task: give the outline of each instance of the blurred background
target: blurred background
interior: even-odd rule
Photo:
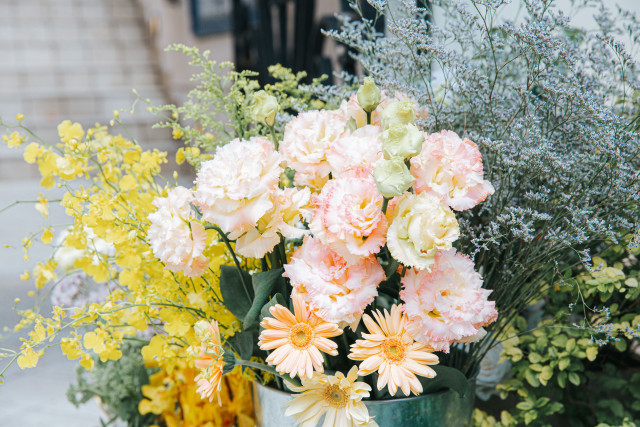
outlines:
[[[25,115],[24,123],[50,145],[58,142],[57,125],[67,119],[80,123],[86,128],[98,122],[105,124],[114,116],[112,111],[130,107],[135,99],[132,88],[154,105],[183,102],[192,86],[190,79],[193,71],[182,54],[163,52],[166,46],[177,42],[211,51],[211,58],[220,61],[233,61],[239,68],[259,71],[264,84],[267,65],[280,63],[296,71],[307,71],[309,79],[326,73],[333,82],[332,72],[344,70],[354,72],[356,67],[345,48],[322,36],[321,30],[339,28],[335,13],[353,13],[345,0],[0,0],[0,116],[5,123],[14,124],[18,113]],[[0,143],[0,320],[1,348],[18,349],[21,337],[8,330],[19,320],[12,307],[28,308],[34,300],[26,295],[33,287],[32,281],[20,281],[20,274],[50,255],[51,248],[33,245],[29,260],[24,260],[20,240],[30,232],[38,230],[49,222],[36,211],[33,202],[42,191],[37,166],[24,163],[21,150],[11,149]],[[0,387],[0,426],[99,426],[100,408],[94,401],[77,409],[65,398],[65,391],[75,376],[74,367],[57,349],[51,349],[35,369],[23,371],[13,365],[5,374],[5,384]],[[152,147],[168,151],[170,160],[179,145],[166,130],[150,128],[157,119],[139,107],[135,115],[119,114],[130,133],[144,148]],[[53,202],[50,206],[50,224],[61,225],[68,221]],[[590,12],[585,10],[576,15],[575,24],[588,27],[594,26]],[[640,0],[620,0],[619,5],[640,11]],[[374,17],[374,10],[366,2],[362,5],[365,16]],[[511,18],[518,17],[519,1],[513,1],[512,9]],[[56,199],[56,189],[44,193],[50,201]],[[379,31],[385,31],[383,19],[378,21]],[[432,19],[439,20],[436,10]]]

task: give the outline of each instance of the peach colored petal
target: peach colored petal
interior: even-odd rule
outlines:
[[[435,267],[431,272],[408,269],[402,281],[401,297],[405,301],[404,310],[409,320],[407,326],[414,334],[418,341],[429,345],[438,350],[448,351],[451,343],[475,336],[483,326],[495,321],[497,314],[494,302],[487,299],[491,291],[482,288],[482,278],[474,269],[473,261],[451,250],[438,252]]]

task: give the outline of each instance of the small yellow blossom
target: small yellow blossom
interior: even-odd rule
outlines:
[[[49,228],[47,228],[43,233],[41,239],[44,244],[50,244],[53,238],[53,233],[51,229]]]
[[[67,143],[73,139],[80,140],[84,137],[84,131],[82,127],[79,123],[73,123],[68,120],[66,120],[58,125],[58,132],[62,142]]]
[[[37,159],[44,151],[38,143],[32,142],[26,146],[24,154],[24,159],[27,163],[31,164],[35,163]]]
[[[18,121],[22,121],[24,119],[24,115],[19,113],[16,116],[16,120]]]
[[[27,347],[18,358],[17,361],[18,365],[21,369],[32,368],[36,366],[40,356],[32,347]]]
[[[15,131],[8,135],[3,135],[3,141],[8,144],[9,148],[11,148],[18,147],[22,145],[26,138],[26,136],[19,133],[19,132]]]
[[[177,150],[176,155],[176,163],[179,165],[183,164],[185,160],[185,154],[184,149],[185,148],[181,147]]]
[[[177,140],[182,138],[184,135],[184,133],[182,129],[178,128],[174,128],[172,132],[172,137]]]

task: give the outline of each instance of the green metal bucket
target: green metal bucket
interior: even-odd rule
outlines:
[[[461,397],[453,389],[406,398],[374,401],[365,401],[368,411],[380,427],[395,427],[406,426],[461,427],[470,426],[475,394],[475,378],[469,380],[469,386],[465,395]],[[292,399],[292,394],[259,384],[258,382],[253,382],[253,396],[257,427],[293,427],[297,425],[292,417],[285,416],[283,405]]]

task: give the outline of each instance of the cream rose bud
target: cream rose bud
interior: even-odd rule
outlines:
[[[395,101],[389,104],[382,112],[382,126],[385,130],[393,126],[397,125],[414,124],[415,120],[414,102],[408,99],[399,101]]]
[[[403,196],[391,201],[387,214],[391,221],[387,234],[387,244],[391,254],[394,258],[406,266],[413,267],[419,270],[425,269],[429,270],[435,262],[435,256],[439,251],[451,249],[453,243],[459,236],[459,227],[454,213],[436,197],[425,193],[417,194],[407,193]]]
[[[386,159],[397,157],[407,159],[418,155],[421,151],[425,138],[422,132],[413,124],[406,124],[404,125],[394,125],[382,133],[381,138],[383,142],[382,146],[384,155]]]
[[[275,121],[276,116],[279,109],[278,101],[274,96],[267,94],[263,89],[254,94],[254,102],[250,110],[252,117],[257,121],[264,123],[268,126],[273,126]]]
[[[365,77],[363,83],[357,92],[357,96],[358,102],[363,110],[366,112],[371,112],[376,109],[381,100],[381,92],[379,88],[375,85],[373,78],[369,77]]]
[[[399,157],[394,157],[389,160],[382,160],[378,162],[373,174],[378,192],[386,198],[390,198],[401,195],[410,188],[415,179],[411,174],[405,163],[403,158]]]

